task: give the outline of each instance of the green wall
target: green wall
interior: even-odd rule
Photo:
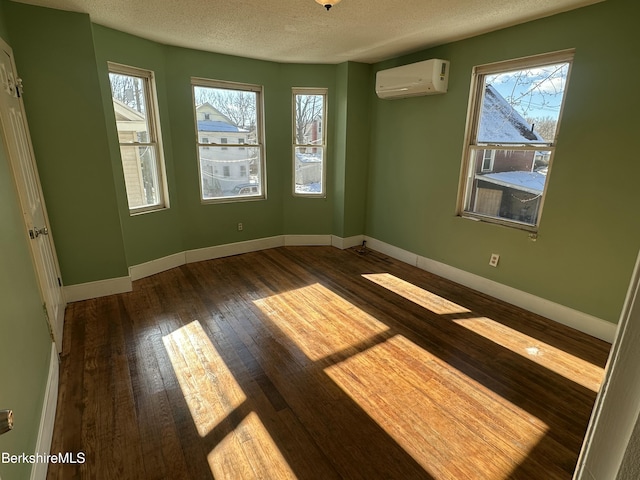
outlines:
[[[369,140],[370,124],[369,120],[370,104],[370,93],[374,87],[370,65],[350,62],[338,65],[337,71],[336,108],[338,109],[336,125],[335,146],[335,155],[336,175],[334,179],[334,194],[336,202],[333,219],[333,234],[345,238],[352,236],[361,235],[364,231],[368,164],[369,158]]]
[[[0,363],[3,373],[0,388],[0,409],[10,409],[14,410],[15,430],[0,436],[0,453],[5,452],[13,455],[34,453],[35,449],[51,354],[51,342],[40,298],[39,291],[27,242],[24,225],[3,140],[0,135],[0,234],[0,356]],[[4,480],[29,478],[31,466],[26,464],[0,464],[0,475]]]
[[[5,21],[4,4],[3,2],[0,2],[0,38],[2,38],[6,41],[10,40],[9,39],[8,33],[8,29]]]
[[[632,0],[609,0],[599,4],[443,46],[376,65],[375,70],[431,58],[443,58],[452,61],[448,94],[389,101],[373,99],[370,166],[366,227],[367,235],[429,258],[613,322],[617,322],[640,242],[640,224],[637,213],[640,164],[633,140],[638,135],[640,102],[637,85],[640,68],[637,52],[640,39],[635,23],[640,9]],[[472,66],[569,48],[577,49],[537,241],[532,243],[525,231],[456,217],[456,204]],[[498,269],[487,265],[492,251],[501,255]]]
[[[123,276],[128,274],[119,219],[104,116],[90,22],[88,15],[59,11],[5,1],[5,11],[9,18],[9,30],[18,70],[24,81],[24,101],[29,121],[33,144],[61,269],[63,280],[67,285]]]

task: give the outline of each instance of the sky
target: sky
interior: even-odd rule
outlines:
[[[561,63],[559,64],[549,65],[485,76],[485,82],[490,84],[525,118],[530,117],[534,118],[551,117],[557,121],[559,117],[567,79],[569,63]]]

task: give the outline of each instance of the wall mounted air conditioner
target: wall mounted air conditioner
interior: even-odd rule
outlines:
[[[449,61],[438,59],[433,59],[384,70],[378,71],[376,75],[376,92],[379,98],[385,99],[402,98],[415,96],[447,93],[449,70]]]

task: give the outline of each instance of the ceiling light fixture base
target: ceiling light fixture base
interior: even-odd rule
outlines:
[[[339,0],[315,0],[316,2],[317,3],[325,7],[328,12],[334,5],[335,5],[341,1]]]

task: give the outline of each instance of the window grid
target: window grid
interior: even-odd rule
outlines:
[[[108,64],[110,83],[125,183],[130,214],[144,213],[169,207],[159,118],[157,112],[157,97],[155,89],[155,79],[152,71],[110,62]]]
[[[266,199],[266,168],[265,170],[262,94],[262,86],[214,80],[193,77],[192,86],[196,132],[196,142],[200,175],[201,201],[205,203],[212,203]],[[198,139],[202,138],[201,129],[208,129],[209,143],[203,144]],[[229,104],[235,107],[235,111],[224,109]]]
[[[327,88],[293,88],[292,93],[292,103],[293,147],[292,151],[293,163],[293,196],[314,197],[326,197],[326,150]]]
[[[458,215],[537,232],[539,225],[553,159],[573,54],[573,50],[559,52],[475,67],[472,78],[458,206]],[[551,126],[535,125],[541,117],[525,116],[529,112],[545,112],[542,106],[550,110]],[[523,107],[518,103],[522,98],[529,102]],[[511,93],[503,96],[499,90]],[[546,103],[550,97],[556,101]]]

